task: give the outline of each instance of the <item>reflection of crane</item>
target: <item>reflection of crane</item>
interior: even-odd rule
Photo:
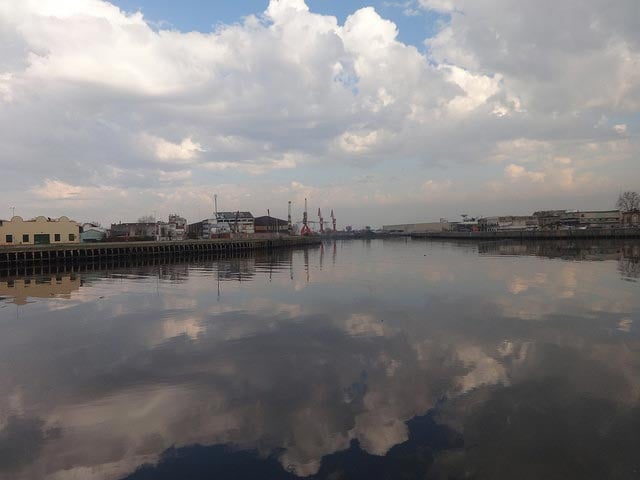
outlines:
[[[311,235],[311,231],[308,225],[308,219],[307,204],[307,200],[305,197],[305,208],[303,214],[303,225],[300,231],[300,235],[305,236]]]
[[[321,235],[322,234],[324,233],[324,224],[322,214],[320,208],[318,208],[319,227],[319,231]]]
[[[330,217],[332,220],[332,227],[334,234],[336,231],[336,217],[335,217],[333,209],[332,208]]]

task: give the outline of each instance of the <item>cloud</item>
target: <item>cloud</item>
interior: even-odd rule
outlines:
[[[523,167],[519,165],[511,164],[505,167],[505,176],[513,181],[515,181],[522,179],[526,179],[535,182],[543,182],[546,176],[544,172],[540,172],[528,171]]]
[[[153,153],[158,160],[162,162],[183,163],[191,163],[196,159],[198,154],[204,151],[201,145],[195,142],[190,138],[185,138],[179,143],[173,143],[162,138],[151,135],[143,134],[141,140]]]
[[[93,186],[93,187],[73,185],[54,179],[46,179],[43,184],[31,188],[30,193],[44,200],[77,200],[82,201],[101,198],[105,194],[112,194],[116,190],[112,187],[104,186]]]
[[[121,192],[138,199],[139,209],[156,210],[155,200],[169,187],[213,191],[232,185],[287,203],[272,192],[286,192],[293,181],[301,181],[319,191],[334,189],[335,208],[361,207],[347,222],[356,222],[364,215],[385,222],[375,202],[404,206],[408,216],[425,216],[424,199],[418,200],[424,182],[438,169],[449,170],[439,177],[455,178],[467,194],[484,204],[499,205],[509,189],[482,190],[488,182],[504,182],[504,164],[511,165],[508,178],[535,181],[563,178],[566,185],[581,183],[574,179],[602,177],[610,196],[637,171],[638,123],[632,114],[640,108],[640,38],[635,0],[622,0],[611,9],[601,0],[570,0],[565,9],[550,0],[525,4],[508,0],[420,0],[419,7],[440,13],[440,29],[420,47],[400,42],[398,26],[370,6],[351,12],[342,24],[333,16],[314,13],[303,0],[272,0],[265,10],[232,25],[219,24],[212,32],[183,32],[150,23],[141,13],[126,13],[107,1],[75,0],[69,2],[0,0],[0,162],[6,182],[3,195],[34,216],[44,207],[25,192],[48,184],[50,193],[38,193],[38,198],[73,199],[87,196],[109,200],[114,216],[129,209]],[[356,183],[363,170],[383,179],[393,170],[400,182]],[[242,198],[236,208],[261,209],[266,199],[255,196]],[[190,218],[208,206],[190,204],[184,213]],[[552,161],[552,157],[570,158],[573,172]],[[448,215],[428,205],[430,218]],[[416,2],[400,2],[405,9],[419,8]],[[486,165],[480,183],[475,173]]]

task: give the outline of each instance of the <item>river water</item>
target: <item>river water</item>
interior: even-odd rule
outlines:
[[[308,476],[320,479],[640,479],[640,243],[455,243],[394,239],[327,242],[319,247],[224,259],[208,259],[93,271],[0,277],[0,479],[292,479]]]

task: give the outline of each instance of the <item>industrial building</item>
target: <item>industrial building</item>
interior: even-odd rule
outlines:
[[[80,233],[80,238],[81,242],[99,242],[103,241],[106,237],[107,233],[106,229],[103,228],[98,225],[91,223],[86,223],[81,226]]]
[[[187,225],[187,236],[192,239],[228,238],[233,234],[247,235],[255,233],[254,216],[249,212],[238,212],[219,212],[212,218],[205,219],[199,222]]]
[[[545,211],[535,212],[534,215],[538,220],[539,228],[544,230],[555,229],[588,228],[613,228],[621,225],[623,218],[622,213],[618,210],[596,211],[560,210],[555,210],[551,211]]]
[[[443,219],[439,222],[416,223],[408,224],[386,225],[382,227],[384,233],[402,233],[406,234],[426,232],[436,232],[449,231],[450,227],[450,223]]]
[[[279,219],[275,217],[269,216],[263,216],[259,217],[254,217],[254,227],[255,233],[289,233],[289,224],[287,220]]]
[[[14,216],[10,221],[6,220],[0,220],[0,245],[24,245],[78,243],[80,242],[80,226],[75,222],[64,216],[57,219],[53,219],[41,216],[31,220],[24,220],[19,216]]]
[[[130,239],[151,240],[155,239],[157,232],[157,223],[153,222],[136,222],[134,223],[125,223],[111,224],[109,235],[110,239]]]
[[[622,213],[622,218],[621,222],[623,227],[640,227],[640,211],[631,211]]]
[[[234,212],[217,212],[216,216],[217,224],[224,229],[226,225],[232,233],[247,234],[251,234],[255,233],[254,217],[250,212],[244,211],[238,211]]]
[[[538,218],[534,216],[498,216],[494,217],[486,217],[478,219],[478,227],[480,231],[496,232],[511,231],[530,231],[537,230],[539,226]]]

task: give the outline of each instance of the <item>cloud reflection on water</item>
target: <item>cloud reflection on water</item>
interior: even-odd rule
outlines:
[[[575,471],[590,478],[579,458],[597,448],[582,443],[581,437],[603,449],[590,472],[625,479],[613,469],[634,467],[630,446],[640,447],[640,437],[624,425],[635,425],[640,391],[640,345],[634,322],[640,314],[637,284],[621,281],[618,260],[632,249],[605,250],[603,261],[572,246],[580,262],[569,261],[564,247],[560,258],[540,258],[540,246],[528,257],[474,247],[417,242],[373,241],[364,248],[357,242],[338,249],[336,264],[325,261],[319,269],[320,251],[296,251],[269,258],[247,258],[217,262],[83,276],[83,285],[66,300],[73,306],[63,311],[49,309],[50,299],[37,299],[21,308],[19,320],[0,310],[0,451],[14,451],[21,464],[0,467],[7,478],[121,478],[145,462],[155,463],[171,446],[222,445],[255,452],[257,460],[274,454],[284,469],[299,475],[329,475],[349,457],[364,469],[409,448],[414,468],[420,462],[408,422],[429,412],[442,430],[463,436],[464,447],[454,441],[440,445],[428,474],[437,479],[475,471],[479,478],[523,478],[531,460],[537,462],[529,478]],[[606,460],[617,435],[629,444],[615,453],[616,465]],[[16,424],[33,427],[15,441]],[[594,426],[580,426],[594,415]],[[531,253],[517,244],[519,255]]]

